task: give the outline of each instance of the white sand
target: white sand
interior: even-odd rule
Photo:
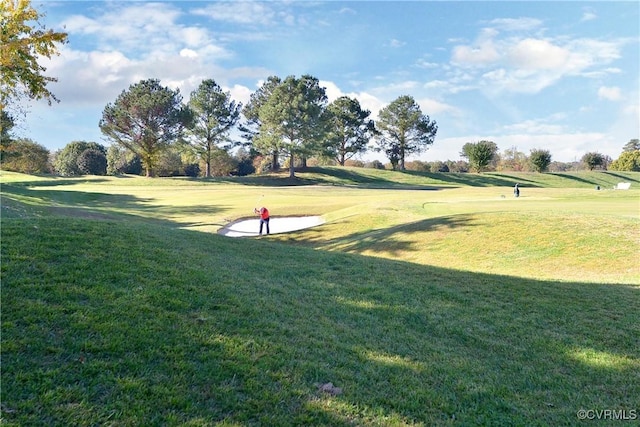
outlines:
[[[302,217],[272,217],[270,220],[270,234],[286,233],[313,227],[324,223],[324,220],[319,216],[304,216]],[[258,236],[260,226],[259,219],[248,219],[236,221],[229,224],[218,231],[218,233],[229,237],[247,237]],[[266,233],[266,224],[263,228],[263,234]]]

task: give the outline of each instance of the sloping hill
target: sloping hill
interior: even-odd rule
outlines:
[[[338,252],[328,252],[266,240],[230,239],[207,233],[181,230],[169,221],[95,219],[46,210],[13,198],[10,215],[2,217],[2,416],[4,425],[332,425],[410,425],[465,424],[555,425],[575,423],[578,408],[634,409],[640,387],[640,356],[636,337],[640,335],[640,298],[637,286],[535,280],[437,267]],[[67,194],[83,201],[90,196]]]

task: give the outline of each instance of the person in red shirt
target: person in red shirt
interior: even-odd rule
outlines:
[[[268,236],[270,232],[269,227],[269,223],[270,215],[268,209],[265,207],[261,207],[260,209],[254,208],[255,213],[260,215],[260,222],[259,235],[262,235],[263,225],[266,225],[266,233]]]

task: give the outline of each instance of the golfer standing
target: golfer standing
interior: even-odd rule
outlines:
[[[519,185],[517,182],[514,187],[514,195],[516,198],[519,197],[520,193]]]
[[[270,217],[268,209],[265,207],[261,207],[260,209],[254,208],[255,213],[260,215],[260,222],[259,235],[262,235],[263,225],[266,225],[266,233],[268,236],[270,232],[269,227],[269,223]]]

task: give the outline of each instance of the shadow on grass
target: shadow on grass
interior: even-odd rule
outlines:
[[[207,424],[219,422],[243,425],[397,425],[418,424],[551,425],[574,424],[579,408],[635,408],[640,382],[628,380],[640,376],[640,295],[638,287],[602,284],[549,282],[487,274],[477,274],[348,254],[323,252],[266,241],[249,241],[137,224],[66,219],[28,220],[3,225],[2,265],[3,269],[3,417],[18,424],[99,424],[106,421],[123,424]],[[329,382],[344,390],[334,397],[320,391],[318,385]],[[441,221],[412,223],[406,227],[458,226]]]
[[[326,239],[321,229],[306,229],[304,234],[290,238],[298,244],[318,245],[331,250],[338,250],[351,253],[374,252],[381,252],[391,254],[420,250],[415,241],[409,238],[405,240],[400,236],[412,233],[451,229],[459,227],[473,227],[471,215],[459,215],[430,218],[383,229],[363,231],[350,234],[334,239]],[[282,239],[287,240],[286,236]]]
[[[636,175],[635,177],[630,173],[626,175],[619,173],[609,171],[605,171],[601,173],[617,178],[618,178],[622,181],[620,182],[625,182],[640,183],[640,175]]]
[[[217,182],[223,182],[254,186],[270,186],[274,187],[323,185],[334,186],[357,186],[358,188],[375,189],[439,190],[441,187],[433,185],[421,185],[409,183],[404,183],[382,178],[377,176],[373,177],[369,177],[363,174],[348,170],[326,169],[321,169],[307,168],[300,173],[297,177],[292,178],[275,174],[270,174],[259,176],[237,177],[217,177],[211,180]]]
[[[220,206],[202,205],[194,205],[183,207],[169,205],[165,206],[152,203],[152,199],[128,195],[80,191],[76,191],[33,189],[30,185],[18,184],[3,184],[2,189],[2,198],[11,200],[14,207],[18,203],[25,205],[29,205],[31,209],[19,209],[27,215],[33,214],[39,211],[55,215],[99,219],[137,218],[141,220],[167,224],[175,226],[175,222],[154,218],[154,213],[161,213],[165,215],[183,215],[187,213],[195,214],[200,213],[206,214],[223,212],[225,208]],[[48,182],[46,188],[59,184],[63,186],[70,182],[57,182],[55,183]],[[42,188],[42,183],[38,182],[37,186]],[[180,225],[190,225],[188,222]]]

